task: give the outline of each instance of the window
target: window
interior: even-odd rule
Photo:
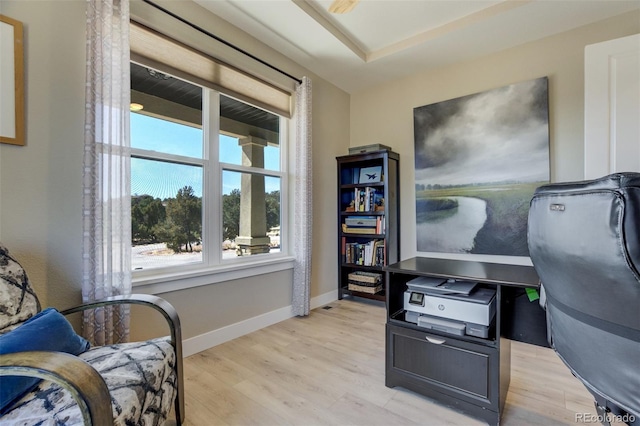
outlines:
[[[282,193],[286,185],[286,164],[283,160],[286,138],[287,119],[216,91],[137,63],[131,63],[131,186],[132,266],[136,274],[144,276],[209,271],[228,264],[246,264],[285,255],[285,247],[281,247],[280,232],[287,227],[282,217],[287,205]]]

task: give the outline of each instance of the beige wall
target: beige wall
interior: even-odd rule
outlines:
[[[402,253],[405,258],[414,250],[413,231],[413,132],[412,111],[414,107],[545,75],[550,77],[552,150],[552,175],[555,180],[580,178],[582,171],[582,54],[584,45],[637,32],[640,18],[633,14],[466,63],[417,75],[351,96],[295,64],[256,40],[230,27],[223,27],[225,37],[258,53],[260,57],[296,75],[310,75],[313,80],[313,178],[314,196],[312,298],[336,291],[336,184],[335,157],[347,153],[347,147],[379,142],[394,147],[401,155],[403,242]],[[85,4],[84,0],[62,1],[13,1],[1,0],[0,13],[22,21],[25,27],[27,146],[21,147],[0,144],[0,238],[24,264],[44,305],[64,308],[80,302],[81,263],[81,209],[85,39]],[[291,303],[291,272],[280,272],[267,275],[162,294],[177,308],[182,320],[184,338],[189,338],[287,306]],[[145,325],[151,332],[159,326],[146,320]],[[144,333],[136,328],[134,335]]]
[[[81,195],[84,98],[85,22],[84,5],[82,1],[51,2],[47,1],[21,2],[2,0],[0,4],[0,13],[23,22],[25,43],[26,143],[24,147],[0,145],[0,189],[1,207],[0,238],[25,266],[39,296],[44,304],[64,308],[80,301],[81,251]]]
[[[81,214],[85,52],[85,1],[13,1],[1,0],[0,13],[23,22],[25,29],[27,146],[21,147],[0,144],[0,238],[25,266],[43,305],[65,308],[80,302],[81,264]],[[349,119],[349,95],[236,29],[227,27],[209,28],[212,32],[224,29],[224,36],[240,46],[258,52],[259,57],[298,76],[309,75],[313,80],[314,198],[314,263],[311,293],[313,297],[336,291],[335,247],[335,156],[345,153],[348,145]],[[276,273],[161,294],[174,305],[181,316],[183,337],[189,338],[289,306],[291,302],[291,270]],[[160,328],[158,321],[143,321],[145,327],[132,329],[134,338]],[[133,323],[140,324],[147,316],[135,310]]]
[[[633,12],[551,37],[470,61],[426,72],[418,73],[406,78],[353,94],[351,98],[351,146],[379,143],[391,146],[401,155],[401,207],[402,235],[401,255],[404,259],[416,255],[414,170],[413,157],[413,108],[544,76],[549,76],[550,142],[550,168],[552,181],[580,180],[583,176],[584,46],[640,32],[640,13]],[[485,260],[497,260],[518,263],[527,263],[521,259],[511,259],[491,257]]]

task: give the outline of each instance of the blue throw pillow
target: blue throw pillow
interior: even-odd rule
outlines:
[[[53,308],[48,308],[35,315],[13,330],[0,336],[0,354],[28,351],[57,351],[78,355],[88,350],[90,345],[88,341],[76,334],[71,325],[63,315]],[[41,381],[37,378],[18,376],[0,376],[0,415],[13,405],[18,399],[31,390]]]

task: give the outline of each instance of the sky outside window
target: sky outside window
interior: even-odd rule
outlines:
[[[203,155],[203,133],[201,129],[136,113],[131,113],[131,142],[132,148],[142,149],[201,159]],[[132,195],[141,195],[146,194],[162,199],[175,197],[179,189],[187,185],[192,187],[196,196],[202,197],[202,167],[183,165],[153,160],[131,159]],[[220,163],[241,164],[242,148],[238,146],[237,139],[220,134]],[[265,169],[272,170],[279,170],[279,148],[269,146],[265,148]],[[240,174],[234,174],[234,178],[224,178],[223,194],[228,194],[234,189],[240,189]],[[280,190],[280,186],[275,184],[279,179],[267,179],[268,184],[265,189],[269,192]]]

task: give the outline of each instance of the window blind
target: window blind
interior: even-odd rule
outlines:
[[[130,27],[130,45],[132,61],[147,65],[177,77],[187,79],[207,87],[213,88],[238,99],[283,116],[291,118],[291,94],[210,56],[190,46],[183,44],[138,23],[132,21]]]

